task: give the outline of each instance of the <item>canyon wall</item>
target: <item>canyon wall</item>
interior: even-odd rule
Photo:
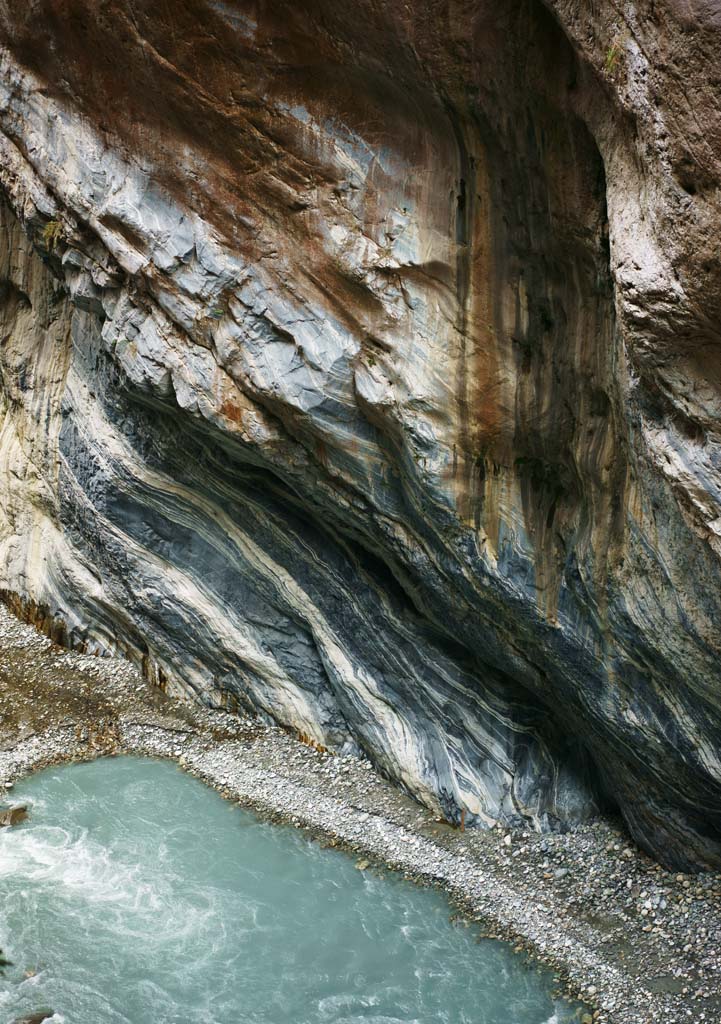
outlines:
[[[208,0],[35,0],[21,7],[0,0],[0,586],[10,602],[74,647],[127,654],[164,686],[210,704],[251,706],[321,746],[363,752],[447,820],[562,829],[605,808],[620,810],[637,842],[669,865],[721,867],[721,407],[720,313],[721,16],[704,0],[638,0],[619,9],[609,1],[469,0],[268,2]]]

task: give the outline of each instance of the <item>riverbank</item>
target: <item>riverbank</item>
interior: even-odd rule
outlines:
[[[518,950],[554,967],[564,988],[590,1005],[599,1024],[673,1024],[721,1020],[721,875],[686,876],[666,872],[635,848],[620,829],[600,821],[565,835],[541,836],[523,832],[460,830],[446,825],[377,775],[367,761],[322,753],[255,719],[199,708],[162,694],[122,661],[89,657],[65,651],[0,609],[0,783],[10,782],[44,765],[125,752],[172,759],[228,797],[269,816],[307,829],[322,841],[349,848],[359,856],[359,870],[387,864],[421,881],[441,885],[470,918],[481,921],[487,933],[510,939]]]

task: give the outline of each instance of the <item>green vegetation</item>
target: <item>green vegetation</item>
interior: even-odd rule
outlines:
[[[56,220],[50,220],[44,227],[42,233],[43,242],[49,252],[54,251],[63,234],[63,228],[61,222]]]
[[[605,69],[607,73],[611,74],[617,66],[621,53],[621,49],[617,43],[613,43],[606,54],[605,63]]]

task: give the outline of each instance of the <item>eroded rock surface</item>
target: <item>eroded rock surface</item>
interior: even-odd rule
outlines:
[[[173,4],[38,0],[23,8],[0,2],[0,184],[4,193],[0,247],[0,359],[2,381],[0,573],[9,598],[74,646],[126,653],[163,684],[214,704],[247,703],[325,747],[366,751],[385,771],[449,820],[562,827],[608,804],[619,807],[636,839],[669,864],[721,865],[721,642],[719,418],[719,67],[721,29],[711,4],[645,0],[618,11],[611,3],[470,2],[273,4],[174,0]]]

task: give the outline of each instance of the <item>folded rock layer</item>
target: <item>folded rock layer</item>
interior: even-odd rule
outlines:
[[[22,7],[0,1],[0,507],[0,583],[10,601],[71,645],[126,653],[163,685],[207,703],[251,706],[324,747],[364,751],[392,777],[450,821],[562,828],[608,807],[619,809],[637,841],[667,864],[721,867],[721,541],[719,171],[721,20],[703,0],[581,5],[554,0],[287,3],[209,0],[37,0]]]

